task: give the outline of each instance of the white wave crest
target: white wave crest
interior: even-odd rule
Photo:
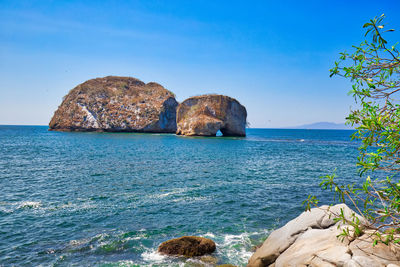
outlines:
[[[167,257],[157,252],[157,250],[153,249],[154,250],[149,250],[142,253],[141,255],[142,257],[145,262],[158,263],[163,262],[166,258]]]
[[[227,263],[239,266],[243,266],[247,264],[248,260],[252,255],[254,253],[252,249],[255,245],[252,240],[267,236],[269,231],[268,230],[264,230],[259,232],[245,232],[237,235],[231,234],[226,234],[221,237],[216,236],[215,240],[217,245],[217,256],[226,259],[223,261],[229,261],[225,263]],[[205,234],[211,237],[212,233]]]
[[[204,237],[211,238],[215,238],[215,235],[213,233],[207,232],[207,233],[202,236]]]
[[[18,206],[17,204],[17,209],[30,208],[31,208],[35,209],[40,207],[41,206],[41,202],[39,201],[21,201],[23,202],[19,202]]]

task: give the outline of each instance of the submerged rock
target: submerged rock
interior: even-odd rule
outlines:
[[[158,252],[169,255],[179,255],[188,257],[201,256],[214,252],[216,248],[216,244],[210,239],[205,238],[201,237],[191,236],[184,236],[182,237],[166,241],[161,244],[158,249]]]
[[[177,112],[177,134],[192,136],[215,136],[219,129],[224,136],[245,136],[246,120],[247,115],[246,108],[243,106],[236,100],[230,97],[222,95],[203,95],[201,96],[191,97],[182,102],[178,107]]]
[[[393,266],[400,266],[400,246],[392,244],[388,246],[381,243],[372,247],[372,241],[370,237],[370,233],[366,231],[359,237],[347,237],[340,241],[337,236],[346,228],[353,229],[348,225],[341,225],[340,222],[335,223],[334,218],[331,214],[340,214],[341,208],[346,218],[351,221],[353,216],[357,216],[362,224],[368,223],[343,203],[332,207],[324,206],[317,208],[311,209],[311,212],[304,212],[297,218],[289,222],[284,226],[272,232],[260,248],[253,254],[248,263],[248,267],[272,266],[276,267],[287,266],[386,266],[393,264]]]
[[[203,256],[200,258],[200,262],[201,261],[207,264],[211,264],[213,265],[217,264],[218,260],[217,258],[209,255],[205,255],[207,256]]]
[[[173,93],[167,90],[162,86],[154,82],[146,83],[134,78],[128,77],[107,76],[103,78],[98,78],[89,80],[79,85],[73,89],[65,96],[61,105],[59,106],[49,124],[50,130],[67,131],[95,131],[158,132],[172,133],[176,131],[176,109],[178,104]]]

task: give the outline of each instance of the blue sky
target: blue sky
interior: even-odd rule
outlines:
[[[363,40],[362,25],[372,17],[385,13],[387,24],[398,31],[389,35],[391,40],[400,42],[400,1],[302,1],[86,1],[8,1],[0,0],[0,124],[35,124],[46,125],[64,96],[69,90],[88,79],[110,75],[131,76],[147,82],[156,81],[176,94],[179,102],[191,96],[208,93],[219,93],[234,97],[247,107],[248,119],[252,127],[285,127],[321,121],[343,122],[354,100],[347,94],[349,82],[339,78],[329,78],[329,70],[340,52],[349,49]]]

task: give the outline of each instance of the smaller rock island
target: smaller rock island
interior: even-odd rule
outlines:
[[[211,94],[209,95],[204,95],[188,98],[179,105],[177,111],[177,135],[198,136],[215,136],[220,129],[223,136],[245,136],[246,121],[247,113],[246,108],[235,99],[224,95]]]

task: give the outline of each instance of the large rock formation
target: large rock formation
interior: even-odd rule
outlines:
[[[193,236],[184,236],[182,237],[166,241],[161,244],[158,249],[158,252],[169,255],[179,255],[189,257],[200,256],[214,252],[216,248],[215,242],[210,239],[201,237]]]
[[[372,245],[371,232],[367,230],[359,237],[346,237],[342,241],[338,239],[338,235],[342,232],[344,228],[349,229],[352,233],[352,227],[348,225],[343,225],[339,222],[335,223],[334,218],[334,214],[340,214],[342,209],[347,220],[351,221],[356,215],[362,224],[366,225],[366,221],[361,217],[356,214],[344,204],[340,204],[332,207],[324,206],[312,209],[311,212],[305,212],[295,219],[289,222],[281,228],[274,231],[270,235],[260,248],[253,254],[248,263],[248,267],[275,266],[273,267],[292,266],[321,266],[332,267],[336,266],[355,267],[367,266],[372,267],[391,267],[400,266],[400,246],[392,244],[388,246],[381,243],[375,246]]]
[[[246,108],[243,106],[236,100],[230,97],[222,95],[204,95],[193,97],[187,99],[178,106],[177,115],[177,134],[193,136],[215,136],[219,129],[224,136],[245,136],[246,119],[247,115]]]
[[[85,82],[72,89],[64,98],[62,103],[58,108],[49,124],[50,130],[71,131],[121,131],[144,132],[161,132],[172,133],[176,131],[176,109],[178,104],[174,97],[173,93],[167,90],[162,86],[156,83],[152,82],[146,84],[138,79],[127,77],[108,76],[108,77],[92,79]]]

